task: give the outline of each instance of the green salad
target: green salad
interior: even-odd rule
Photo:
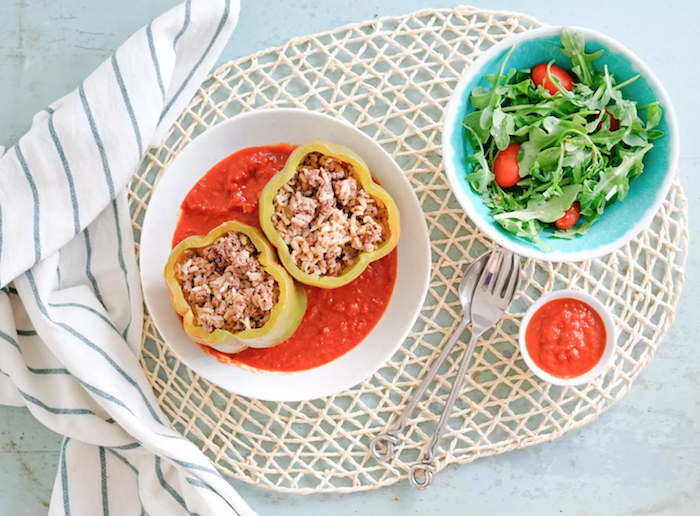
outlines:
[[[476,87],[471,93],[471,103],[477,109],[464,119],[465,135],[473,151],[466,160],[472,169],[467,178],[472,188],[481,195],[497,221],[505,230],[543,245],[538,235],[550,226],[555,237],[570,238],[583,234],[601,217],[607,205],[626,197],[632,181],[643,172],[643,158],[663,132],[657,129],[663,112],[657,102],[642,106],[624,97],[624,87],[636,80],[639,75],[620,82],[606,67],[597,71],[592,64],[603,55],[603,50],[587,55],[584,35],[564,28],[561,35],[562,51],[572,62],[571,73],[549,62],[530,69],[505,71],[511,48],[496,75],[487,76],[490,87]]]

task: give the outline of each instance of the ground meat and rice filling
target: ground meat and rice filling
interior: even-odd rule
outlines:
[[[194,313],[197,325],[209,332],[219,329],[235,332],[262,327],[269,320],[271,311],[279,299],[279,286],[273,276],[264,270],[258,258],[258,251],[247,236],[232,231],[223,235],[210,245],[202,248],[186,250],[177,267],[177,278],[182,288],[184,296]]]
[[[315,151],[307,155],[298,167],[296,175],[278,191],[274,199],[274,213],[271,220],[290,250],[291,256],[297,266],[305,273],[332,276],[340,275],[345,268],[354,264],[359,253],[375,251],[388,235],[385,226],[387,217],[386,208],[378,205],[357,180],[351,165]]]

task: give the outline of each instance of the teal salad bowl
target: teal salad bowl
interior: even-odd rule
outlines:
[[[595,69],[602,70],[604,65],[622,82],[640,73],[640,78],[624,88],[624,96],[642,106],[657,101],[664,112],[658,127],[666,135],[654,141],[654,146],[644,157],[644,172],[631,183],[627,197],[608,206],[599,220],[584,234],[571,239],[554,238],[551,228],[540,233],[541,245],[508,232],[497,223],[480,195],[474,191],[466,178],[473,166],[464,160],[474,151],[466,140],[463,122],[466,115],[475,110],[470,101],[470,92],[478,86],[491,87],[484,77],[497,73],[508,51],[514,47],[505,68],[525,69],[554,59],[555,64],[567,70],[571,69],[571,60],[561,52],[561,27],[544,27],[510,37],[495,45],[477,59],[467,70],[458,83],[446,111],[442,139],[443,161],[449,182],[456,199],[478,228],[498,244],[521,255],[550,262],[583,261],[609,254],[626,244],[648,226],[664,201],[674,180],[679,158],[679,134],[676,117],[671,101],[657,77],[642,61],[623,45],[604,35],[591,30],[575,27],[570,29],[585,35],[587,53],[603,49],[605,55],[594,63]]]

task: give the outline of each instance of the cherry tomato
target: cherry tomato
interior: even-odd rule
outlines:
[[[520,180],[518,160],[518,154],[521,146],[512,142],[507,148],[497,154],[494,164],[494,171],[496,183],[503,188],[508,188],[513,186]]]
[[[609,131],[614,131],[618,130],[620,126],[620,122],[606,109],[605,111],[610,122],[609,121],[610,125]],[[605,117],[602,117],[599,123],[598,128],[598,130],[602,128]]]
[[[562,217],[555,222],[556,227],[559,229],[568,229],[574,226],[578,220],[580,216],[581,207],[579,202],[577,199],[573,204],[565,213]]]
[[[532,78],[536,85],[542,85],[553,95],[559,91],[555,84],[554,84],[548,79],[547,70],[547,63],[541,63],[532,69]],[[569,91],[573,90],[573,79],[565,70],[555,65],[551,65],[550,72],[552,76],[557,78],[563,88]]]

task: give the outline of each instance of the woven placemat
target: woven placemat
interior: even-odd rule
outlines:
[[[409,425],[394,463],[379,465],[369,454],[370,439],[396,418],[454,328],[460,309],[456,289],[463,267],[491,244],[473,225],[452,196],[441,165],[440,136],[443,111],[460,75],[479,54],[507,36],[541,25],[529,16],[465,8],[424,11],[347,26],[328,33],[295,39],[284,45],[219,67],[205,83],[162,144],[148,154],[129,188],[136,241],[154,184],[180,151],[195,137],[225,119],[245,111],[282,106],[316,110],[347,120],[375,139],[395,158],[410,180],[423,207],[431,235],[433,263],[429,293],[419,319],[402,348],[373,377],[350,390],[331,397],[300,403],[268,403],[231,394],[193,373],[170,352],[146,314],[142,364],[160,404],[173,426],[199,446],[227,476],[276,490],[299,493],[359,491],[388,485],[405,477],[434,431],[465,347],[459,344]],[[688,240],[686,200],[677,181],[650,228],[624,248],[602,259],[576,264],[550,264],[531,260],[525,263],[522,290],[508,315],[478,344],[468,379],[463,386],[439,455],[441,465],[461,463],[551,440],[592,421],[627,393],[633,381],[650,361],[672,321],[682,286]],[[581,288],[597,296],[614,312],[621,337],[614,365],[605,377],[582,388],[558,388],[535,379],[518,354],[517,339],[520,318],[529,305],[547,291],[565,287]]]

